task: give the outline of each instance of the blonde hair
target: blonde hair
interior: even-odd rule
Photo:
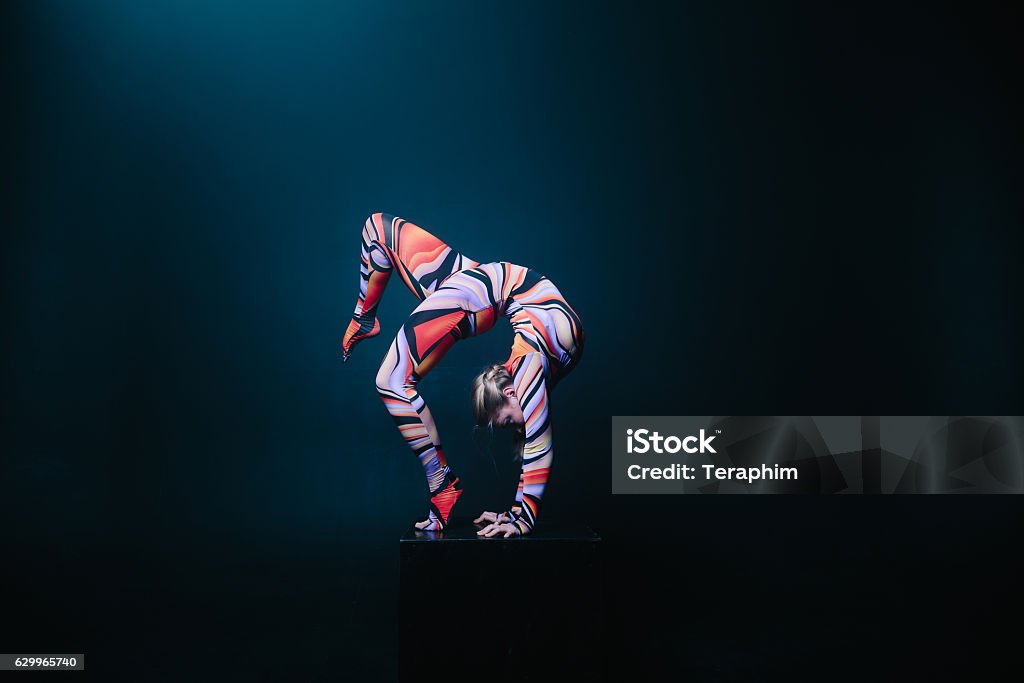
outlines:
[[[471,401],[474,420],[478,426],[491,426],[493,415],[499,409],[508,401],[508,397],[503,393],[504,389],[512,384],[513,380],[509,372],[503,365],[493,364],[488,366],[474,379],[471,390]]]
[[[495,412],[507,403],[510,399],[502,392],[508,387],[513,385],[512,376],[502,364],[493,364],[488,366],[474,379],[471,390],[471,403],[474,421],[478,427],[494,428],[492,423]],[[516,448],[515,459],[522,458],[525,442],[525,435],[517,430],[513,440]]]

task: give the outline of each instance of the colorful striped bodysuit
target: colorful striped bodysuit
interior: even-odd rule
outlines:
[[[375,377],[379,394],[405,440],[421,462],[431,495],[430,528],[444,528],[451,508],[460,493],[459,480],[448,467],[431,413],[415,387],[456,341],[488,332],[503,315],[513,326],[514,338],[510,356],[504,365],[512,376],[514,392],[523,411],[525,438],[521,476],[511,511],[503,514],[524,534],[535,526],[553,455],[548,392],[577,365],[582,355],[585,338],[581,321],[551,280],[523,266],[505,262],[480,263],[456,252],[420,226],[387,214],[375,213],[366,220],[362,235],[360,291],[354,314],[342,342],[346,358],[357,341],[380,333],[376,310],[391,272],[396,268],[409,289],[421,302],[399,330]]]

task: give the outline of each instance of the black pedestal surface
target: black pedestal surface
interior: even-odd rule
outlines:
[[[601,537],[584,525],[540,523],[530,535],[506,539],[478,537],[471,518],[454,518],[445,532],[421,532],[412,527],[400,540],[400,681],[472,681],[605,680],[605,607]]]

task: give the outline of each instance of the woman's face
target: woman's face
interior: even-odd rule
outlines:
[[[496,428],[511,428],[509,427],[522,428],[524,421],[524,417],[518,400],[511,385],[502,390],[507,399],[504,405],[496,411],[493,419],[493,423]]]

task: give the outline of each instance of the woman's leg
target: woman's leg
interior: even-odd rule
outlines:
[[[431,498],[430,509],[427,519],[416,525],[423,530],[439,530],[446,526],[451,509],[462,493],[459,478],[453,474],[447,464],[439,436],[431,412],[416,388],[417,382],[429,372],[465,331],[467,313],[453,303],[451,294],[438,294],[422,302],[399,331],[382,363],[376,378],[377,390],[406,442],[418,458],[423,468]]]
[[[451,248],[431,233],[406,220],[383,213],[374,213],[365,220],[362,232],[360,287],[354,313],[342,340],[342,349],[346,361],[358,341],[380,334],[380,323],[376,316],[376,310],[393,269],[397,268],[402,280],[420,302],[435,291],[440,282],[453,273],[480,264]]]

